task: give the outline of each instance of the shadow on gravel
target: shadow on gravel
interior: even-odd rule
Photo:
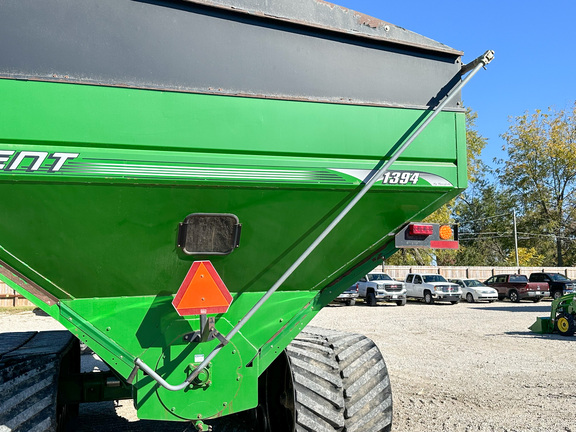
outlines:
[[[394,302],[386,303],[381,302],[373,306],[369,306],[369,305],[362,301],[358,301],[355,305],[351,306],[349,306],[343,303],[331,303],[324,307],[329,308],[338,308],[342,307],[345,308],[366,307],[374,308],[385,307],[397,307],[397,306]]]
[[[525,305],[519,304],[521,305],[509,306],[491,306],[473,307],[472,309],[492,310],[496,311],[515,312],[534,312],[543,313],[546,315],[550,315],[550,305],[539,305],[539,306],[527,304]]]
[[[89,413],[83,412],[81,405],[80,415],[69,423],[66,432],[154,432],[162,431],[163,432],[196,432],[197,430],[191,422],[170,422],[162,421],[140,420],[131,422],[116,415],[112,408],[112,412]],[[101,405],[97,403],[94,405]]]
[[[43,316],[48,317],[49,315],[41,309],[39,308],[35,308],[34,310],[33,308],[33,313],[38,316]]]
[[[409,305],[421,305],[425,307],[431,307],[431,308],[443,306],[457,306],[452,304],[449,302],[441,302],[437,301],[430,305],[425,304],[423,301],[419,300],[412,299],[408,299],[406,305],[402,306],[398,306],[395,301],[385,302],[379,302],[375,305],[371,306],[362,300],[357,300],[355,306],[349,306],[343,303],[338,302],[330,303],[325,307],[336,307],[334,308],[343,307],[347,308],[360,307],[380,308],[385,307],[403,307]]]
[[[506,335],[523,338],[537,339],[556,340],[560,340],[568,342],[576,342],[576,336],[570,337],[562,336],[558,334],[542,334],[536,333],[529,331],[524,332],[504,332],[505,336]]]
[[[116,414],[116,407],[126,404],[133,404],[129,399],[125,401],[92,403],[81,404],[79,416],[71,420],[64,432],[184,432],[197,432],[193,422],[179,422],[144,420],[136,420],[130,421]],[[239,413],[217,419],[206,420],[206,424],[212,425],[214,432],[256,432],[254,416],[244,413]]]

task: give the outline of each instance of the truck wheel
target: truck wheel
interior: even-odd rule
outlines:
[[[571,314],[565,313],[561,313],[556,320],[555,326],[559,333],[563,336],[573,336],[576,331],[576,324],[574,316]]]
[[[0,387],[2,387],[2,397],[5,402],[0,413],[0,425],[6,426],[10,430],[64,431],[68,416],[77,414],[78,404],[69,405],[58,399],[58,380],[68,373],[80,373],[80,353],[78,340],[68,331],[46,331],[40,332],[0,333]]]
[[[424,294],[424,302],[427,304],[432,304],[434,303],[434,299],[429,291],[426,291]]]
[[[520,301],[520,297],[517,291],[513,290],[509,292],[509,297],[512,302],[519,303]]]
[[[405,306],[407,302],[407,300],[405,299],[400,300],[396,301],[396,304],[399,306]]]
[[[273,432],[312,431],[361,431],[390,432],[392,419],[392,401],[390,383],[385,363],[379,350],[371,340],[360,335],[312,327],[307,327],[287,348],[260,377],[259,386],[260,410],[261,414],[259,431]]]
[[[561,297],[562,297],[563,291],[558,291],[558,290],[553,292],[552,299],[555,300]]]
[[[368,292],[366,296],[366,301],[369,306],[376,306],[377,302],[376,296],[374,292]]]
[[[347,300],[346,304],[349,306],[354,306],[356,301],[354,300],[356,299],[351,299]]]
[[[467,293],[466,298],[467,302],[470,303],[474,303],[475,301],[473,295],[471,293]]]

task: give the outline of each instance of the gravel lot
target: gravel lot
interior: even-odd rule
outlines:
[[[313,325],[364,334],[374,340],[384,354],[390,374],[394,393],[394,432],[462,431],[551,432],[576,432],[576,371],[573,366],[576,343],[576,337],[566,338],[555,335],[536,335],[527,330],[537,317],[549,315],[550,300],[539,303],[525,302],[517,304],[507,302],[448,305],[444,304],[426,305],[412,301],[402,308],[390,303],[368,308],[360,303],[352,307],[332,305],[324,309],[313,321]],[[193,431],[189,425],[138,421],[130,403],[126,401],[115,407],[111,402],[83,406],[76,431]],[[32,329],[57,329],[60,325],[50,318],[25,312],[0,315],[0,331],[20,331]],[[93,367],[86,361],[87,368]]]
[[[506,302],[468,304],[464,302],[457,305],[443,304],[428,305],[410,302],[405,306],[383,305],[373,308],[364,306],[346,307],[328,307],[312,321],[315,325],[360,332],[373,339],[381,350],[387,362],[393,388],[394,410],[394,432],[462,431],[491,431],[576,432],[576,371],[573,366],[576,343],[576,337],[568,338],[555,335],[536,335],[527,329],[538,316],[548,316],[551,301],[514,303]]]

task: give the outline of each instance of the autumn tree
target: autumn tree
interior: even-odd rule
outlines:
[[[518,261],[520,266],[534,267],[535,266],[542,266],[544,261],[544,257],[538,253],[534,247],[527,248],[523,247],[518,247]],[[508,258],[508,262],[514,265],[516,261],[515,251],[510,251]]]
[[[511,124],[507,132],[502,135],[506,142],[504,149],[508,155],[508,159],[500,161],[499,176],[500,182],[509,189],[520,205],[524,219],[532,221],[532,228],[529,234],[540,236],[539,244],[544,244],[549,239],[555,242],[555,265],[564,266],[565,240],[573,234],[576,209],[576,102],[571,109],[557,111],[551,108],[546,112],[539,110],[532,114],[527,113],[511,120]]]

